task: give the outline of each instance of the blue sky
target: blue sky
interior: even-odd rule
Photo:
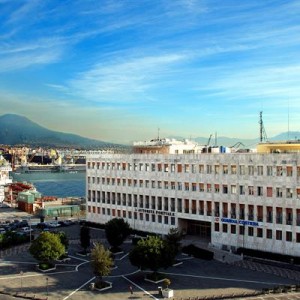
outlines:
[[[0,0],[0,114],[13,113],[23,115],[49,129],[73,133],[96,139],[124,143],[156,137],[158,127],[162,136],[206,137],[215,132],[220,136],[247,138],[257,138],[259,133],[258,121],[259,113],[263,109],[264,122],[268,137],[289,130],[300,131],[300,1],[295,1],[181,0],[80,0]]]

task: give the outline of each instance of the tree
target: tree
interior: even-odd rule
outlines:
[[[56,233],[60,239],[61,243],[63,244],[65,248],[65,249],[66,254],[69,246],[69,240],[65,232],[64,231],[60,231]]]
[[[182,234],[179,228],[171,228],[167,236],[166,235],[166,240],[169,246],[171,251],[173,251],[175,256],[179,253],[180,247],[181,246]]]
[[[65,253],[65,248],[63,244],[61,242],[59,236],[53,233],[47,232],[42,232],[37,239],[34,240],[31,245],[29,249],[29,251],[33,257],[39,261],[40,262],[44,262],[48,263],[52,260],[58,259],[60,257]]]
[[[90,245],[90,228],[88,226],[84,225],[80,227],[80,241],[81,245],[84,250],[85,254],[87,251],[87,249]]]
[[[174,253],[169,254],[169,247],[166,241],[163,240],[159,237],[153,236],[149,236],[145,239],[141,239],[130,253],[129,255],[129,259],[132,265],[136,266],[142,269],[142,270],[146,269],[150,269],[156,274],[160,268],[166,268],[172,265],[174,258]]]
[[[105,249],[103,245],[97,242],[91,252],[91,261],[92,267],[94,274],[98,277],[100,282],[102,282],[103,275],[104,276],[108,276],[111,272],[111,268],[113,265],[113,261],[112,256],[110,251]]]
[[[118,248],[124,241],[130,233],[131,231],[130,226],[124,219],[120,218],[114,218],[106,223],[105,225],[105,229],[106,237],[109,243],[112,247],[113,251],[118,249]]]

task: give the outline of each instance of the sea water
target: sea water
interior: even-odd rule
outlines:
[[[33,172],[31,173],[11,173],[13,181],[24,182],[28,182],[33,184],[40,193],[44,196],[69,197],[85,197],[86,181],[86,172],[80,172],[75,173],[65,172],[60,173],[52,172]]]

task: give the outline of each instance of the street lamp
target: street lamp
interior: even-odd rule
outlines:
[[[20,271],[20,276],[21,290],[21,294],[23,291],[23,282],[22,281],[23,271]]]
[[[48,295],[48,277],[46,277],[46,287],[47,297]]]

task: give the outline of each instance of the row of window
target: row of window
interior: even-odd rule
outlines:
[[[103,207],[102,208],[88,205],[88,212],[91,213],[100,215],[100,214],[109,216],[122,218],[127,219],[131,219],[150,222],[150,220],[154,223],[162,223],[168,225],[175,225],[175,217],[164,215],[159,215],[139,212],[135,212],[123,210],[107,208]]]
[[[300,198],[300,188],[293,189],[291,188],[273,187],[251,186],[231,184],[232,185],[215,183],[214,184],[208,183],[185,182],[165,181],[148,180],[128,179],[124,178],[92,177],[88,177],[88,183],[115,186],[119,186],[139,188],[167,189],[182,191],[181,190],[187,191],[200,192],[212,193],[233,194],[245,195],[258,196],[262,196],[282,198],[294,198],[292,197]]]
[[[108,216],[116,217],[120,217],[131,220],[132,219],[136,220],[143,221],[168,225],[175,225],[175,217],[169,216],[158,215],[154,214],[134,212],[124,210],[114,209],[102,207],[102,208],[88,205],[88,212],[92,214],[100,215],[100,214]],[[261,238],[273,239],[274,238],[277,240],[283,240],[283,230],[278,230],[266,229],[258,227],[244,226],[231,224],[221,223],[214,223],[214,231],[226,233],[252,236],[256,235],[256,237]],[[285,241],[289,242],[293,242],[293,232],[289,231],[285,231]],[[300,244],[300,233],[296,233],[296,242]]]
[[[183,213],[207,216],[211,216],[235,219],[247,220],[261,222],[300,226],[300,209],[287,208],[268,206],[232,203],[189,199],[174,198],[155,196],[120,193],[103,192],[93,191],[88,198],[89,203],[95,202],[98,203],[109,204],[136,208],[137,209],[149,209],[161,211]]]
[[[264,229],[264,228],[257,227],[238,226],[233,224],[219,223],[214,223],[214,228],[215,232],[221,232],[225,233],[238,234],[243,236],[246,235],[251,236],[255,236],[259,238],[263,238],[266,237],[267,239],[271,239],[275,238],[277,240],[283,240],[283,239],[288,242],[292,242],[293,240],[293,232],[289,231],[284,232],[284,238],[283,235],[283,231],[281,230]],[[300,244],[300,233],[296,233],[296,242]]]
[[[270,176],[283,176],[292,177],[294,173],[300,178],[300,166],[285,166],[241,165],[215,164],[212,165],[208,164],[192,164],[170,163],[142,163],[108,162],[87,162],[87,169],[114,170],[132,171],[149,172],[147,171],[156,172],[186,173],[215,174],[249,175],[251,176],[256,175],[261,176],[265,175]]]

